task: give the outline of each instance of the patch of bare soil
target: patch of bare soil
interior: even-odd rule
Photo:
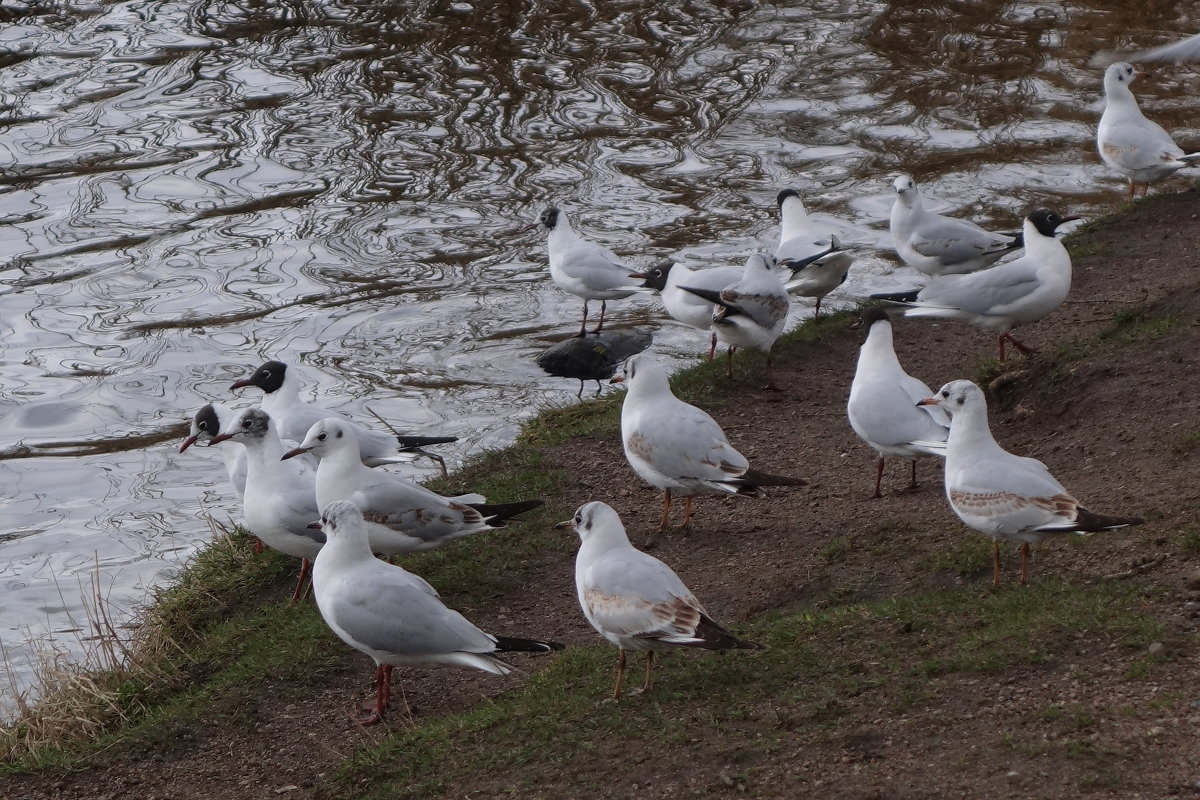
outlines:
[[[1200,690],[1195,689],[1195,636],[1200,605],[1200,555],[1184,542],[1184,532],[1197,530],[1197,452],[1200,448],[1200,393],[1196,392],[1200,343],[1200,192],[1153,198],[1077,240],[1072,298],[1051,318],[1017,332],[1040,356],[1015,359],[990,381],[993,432],[1006,449],[1042,460],[1073,493],[1097,512],[1146,515],[1144,527],[1094,536],[1081,547],[1054,541],[1035,548],[1031,577],[1058,576],[1074,581],[1129,581],[1145,588],[1146,609],[1166,624],[1162,655],[1147,677],[1130,678],[1131,657],[1096,641],[1065,642],[1055,661],[993,675],[939,675],[929,702],[896,713],[844,698],[862,721],[858,729],[832,744],[797,732],[794,745],[766,754],[755,748],[753,724],[739,741],[698,728],[691,746],[660,768],[611,775],[596,797],[633,796],[651,784],[653,797],[702,795],[842,798],[1029,797],[1200,797]],[[561,508],[564,517],[582,502],[601,498],[618,508],[634,539],[671,564],[717,617],[733,625],[770,610],[794,611],[991,581],[989,564],[965,573],[939,558],[975,534],[954,518],[941,494],[940,464],[921,462],[922,491],[907,495],[908,464],[889,464],[883,499],[871,500],[875,454],[850,431],[844,410],[861,334],[845,330],[776,358],[778,393],[760,390],[761,376],[740,370],[722,398],[707,405],[734,443],[760,469],[809,478],[810,488],[776,491],[767,499],[699,497],[691,530],[655,535],[661,499],[628,469],[615,436],[592,436],[547,450],[546,458],[571,475]],[[331,642],[338,658],[321,670],[280,674],[220,697],[204,719],[180,720],[165,737],[113,745],[73,771],[0,778],[0,796],[8,798],[304,798],[318,794],[323,777],[355,749],[389,732],[383,727],[365,730],[351,722],[352,698],[365,699],[373,672],[367,658]],[[506,589],[486,607],[468,608],[448,590],[445,599],[488,630],[590,643],[596,640],[574,604],[573,541],[506,577]],[[896,322],[896,350],[908,370],[935,388],[951,379],[975,376],[982,361],[995,356],[995,338],[959,323]],[[404,688],[420,720],[465,709],[522,682],[520,672],[503,678],[470,672],[404,670]],[[1041,712],[1054,705],[1072,708],[1074,727]],[[1016,551],[1005,549],[1005,582],[1017,581]],[[485,775],[461,792],[498,793]],[[736,776],[753,766],[753,787],[743,787]],[[531,672],[546,662],[532,657],[519,662]],[[554,796],[555,776],[545,776],[548,796]],[[659,680],[671,680],[668,660]]]

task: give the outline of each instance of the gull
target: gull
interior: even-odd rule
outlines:
[[[200,408],[195,414],[191,422],[189,435],[180,446],[179,452],[183,453],[200,440],[206,440],[211,447],[213,438],[237,416],[236,411],[220,403],[208,403]],[[223,459],[228,478],[238,496],[239,501],[243,501],[247,478],[247,457],[245,449],[241,447],[226,447],[218,450]]]
[[[250,408],[240,412],[212,441],[214,445],[228,440],[241,444],[246,455],[247,474],[245,495],[243,499],[243,516],[246,528],[267,546],[301,560],[300,574],[290,604],[294,606],[300,597],[314,559],[324,543],[325,537],[320,531],[307,527],[320,513],[315,494],[315,466],[306,459],[281,460],[285,448],[269,415],[260,408]]]
[[[240,380],[231,385],[230,390],[252,387],[261,389],[265,394],[260,406],[275,419],[281,439],[300,441],[316,421],[341,414],[300,399],[300,380],[296,369],[280,361],[273,360],[264,363],[247,379]],[[421,450],[424,446],[457,441],[457,437],[446,436],[428,437],[421,436],[393,435],[371,430],[351,422],[360,443],[362,462],[370,467],[407,462],[416,454],[422,454],[440,463],[444,475],[446,468],[441,457]]]
[[[789,270],[791,275],[784,279],[785,287],[789,294],[816,298],[815,316],[819,315],[821,300],[846,280],[854,256],[841,250],[836,237],[823,231],[809,215],[798,192],[793,189],[785,189],[776,195],[781,217],[780,241],[774,255],[777,267]]]
[[[950,506],[963,523],[993,539],[993,585],[1000,585],[999,539],[1021,543],[1021,583],[1027,582],[1029,546],[1056,534],[1094,532],[1141,524],[1142,518],[1099,515],[1086,509],[1051,475],[1044,464],[1032,458],[1016,456],[1002,449],[993,438],[988,424],[986,400],[982,390],[971,381],[957,380],[944,385],[937,394],[919,401],[923,405],[938,405],[949,411],[951,418],[945,466],[945,490]]]
[[[1102,67],[1113,61],[1144,62],[1173,62],[1177,63],[1200,60],[1200,33],[1175,42],[1146,50],[1132,52],[1108,51],[1095,54],[1089,62],[1089,66]]]
[[[736,283],[742,278],[742,270],[731,267],[717,267],[702,269],[693,269],[682,263],[665,262],[646,271],[630,273],[629,277],[643,280],[642,288],[658,290],[665,310],[671,318],[691,327],[711,332],[711,341],[708,360],[713,360],[717,344],[717,335],[713,327],[713,316],[718,307],[715,303],[683,288],[683,285],[712,292],[719,292]]]
[[[630,270],[608,249],[584,239],[574,231],[565,212],[556,207],[548,207],[540,214],[537,222],[548,230],[548,255],[551,278],[561,288],[584,299],[584,305],[579,336],[585,336],[589,301],[598,299],[602,302],[600,318],[594,332],[599,332],[603,326],[607,300],[624,298],[636,293],[638,287],[629,280]]]
[[[1097,132],[1097,147],[1101,158],[1109,166],[1125,176],[1129,184],[1128,199],[1133,200],[1136,183],[1143,183],[1143,195],[1148,191],[1150,183],[1162,179],[1200,159],[1200,152],[1186,154],[1163,128],[1143,115],[1129,86],[1140,74],[1129,63],[1117,62],[1107,67],[1104,78],[1105,104]]]
[[[890,231],[897,253],[906,264],[919,272],[933,277],[951,274],[972,272],[991,265],[1008,253],[1021,247],[1020,237],[988,231],[969,221],[945,216],[924,208],[921,195],[914,180],[909,175],[900,175],[893,182],[897,196],[891,208]]]
[[[644,684],[635,694],[650,689],[654,652],[686,647],[714,650],[737,649],[764,649],[762,645],[740,639],[713,620],[705,609],[672,569],[662,561],[634,548],[617,513],[604,502],[590,502],[580,507],[572,519],[556,524],[554,529],[574,529],[582,541],[576,559],[575,578],[579,602],[587,620],[602,637],[619,648],[616,682],[613,693],[614,700],[621,698],[627,650],[646,651]]]
[[[1056,310],[1066,298],[1071,284],[1071,259],[1065,247],[1055,236],[1056,229],[1063,223],[1078,219],[1074,216],[1063,217],[1048,209],[1038,209],[1025,218],[1022,235],[1026,251],[1022,257],[979,272],[936,277],[919,292],[871,295],[871,298],[888,300],[904,306],[903,314],[908,317],[960,319],[974,325],[999,332],[999,361],[1005,361],[1005,342],[1011,343],[1023,354],[1036,352],[1014,338],[1009,331],[1016,325],[1038,321]]]
[[[764,254],[752,254],[747,260],[741,279],[719,291],[689,286],[680,286],[683,290],[717,305],[711,319],[712,328],[719,340],[728,346],[726,376],[732,378],[732,362],[734,351],[740,347],[765,352],[767,356],[768,388],[775,389],[772,372],[771,347],[784,330],[789,306],[789,299],[784,285],[773,269],[773,258]]]
[[[320,459],[316,475],[316,501],[321,508],[337,500],[352,501],[362,510],[372,547],[377,552],[391,555],[433,549],[453,539],[503,527],[509,518],[542,505],[542,500],[486,505],[479,494],[448,499],[398,476],[366,467],[359,459],[359,446],[353,426],[345,420],[331,417],[314,424],[298,447],[283,454],[285,459],[309,452]]]
[[[847,406],[849,421],[856,434],[879,453],[875,489],[872,499],[881,497],[880,490],[886,456],[912,459],[912,477],[907,491],[916,491],[916,459],[924,455],[944,456],[950,421],[948,415],[939,407],[913,405],[933,393],[927,385],[903,370],[894,350],[892,326],[885,312],[877,307],[866,310],[862,322],[869,332],[861,348]]]
[[[701,493],[726,493],[761,497],[760,487],[776,485],[804,485],[804,480],[770,474],[751,469],[746,458],[732,447],[717,422],[704,411],[680,400],[672,393],[666,373],[648,354],[638,354],[626,360],[623,381],[629,386],[621,409],[621,431],[624,450],[631,467],[643,480],[664,491],[664,504],[660,532],[668,527],[672,493],[686,497],[683,526],[690,522],[692,496]]]
[[[460,614],[446,606],[431,585],[417,575],[373,557],[361,510],[351,502],[340,501],[324,505],[319,524],[327,542],[317,556],[313,570],[314,596],[323,620],[343,642],[373,658],[376,664],[376,699],[374,711],[359,722],[367,726],[382,721],[390,699],[393,666],[435,664],[468,667],[502,676],[514,668],[497,657],[498,652],[545,652],[562,649],[562,644],[528,639],[501,637],[485,633]]]

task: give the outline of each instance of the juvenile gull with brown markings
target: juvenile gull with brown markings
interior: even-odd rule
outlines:
[[[1094,532],[1141,524],[1142,518],[1100,515],[1086,509],[1054,478],[1040,461],[1008,453],[995,442],[988,423],[986,398],[978,386],[966,379],[945,384],[934,396],[921,400],[919,405],[939,405],[951,414],[945,469],[945,489],[950,506],[963,522],[993,539],[993,584],[1000,584],[999,540],[1021,543],[1021,582],[1027,582],[1029,546],[1057,534]]]
[[[572,519],[558,524],[555,529],[574,529],[580,537],[581,544],[576,560],[576,584],[578,598],[585,617],[601,636],[619,648],[617,674],[613,697],[621,698],[627,650],[646,651],[645,678],[639,693],[650,689],[654,652],[686,647],[712,650],[733,649],[761,649],[761,645],[740,639],[714,621],[702,605],[671,568],[660,560],[638,550],[631,545],[618,514],[604,502],[590,502],[580,507]]]

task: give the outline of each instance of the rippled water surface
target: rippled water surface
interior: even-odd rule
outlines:
[[[134,2],[0,4],[0,237],[0,634],[17,686],[28,680],[29,639],[50,637],[69,650],[86,620],[79,596],[94,575],[116,608],[129,608],[211,535],[203,517],[236,518],[239,512],[216,454],[197,448],[178,455],[185,418],[267,357],[301,363],[310,396],[357,416],[370,407],[411,432],[457,434],[450,458],[510,442],[522,418],[538,407],[572,400],[578,384],[541,375],[534,356],[575,328],[581,304],[549,283],[542,235],[520,231],[547,202],[563,204],[585,231],[640,267],[665,257],[737,263],[775,240],[774,194],[786,185],[801,189],[811,209],[845,219],[844,239],[862,248],[846,294],[913,281],[885,252],[891,176],[911,171],[936,207],[1008,229],[1035,203],[1091,214],[1111,209],[1124,187],[1093,155],[1100,73],[1086,64],[1095,50],[1157,44],[1200,29],[1200,13],[1190,2],[837,1],[776,4],[726,0],[678,2]],[[1197,72],[1166,67],[1135,87],[1145,107],[1184,143],[1196,144]],[[683,360],[700,352],[703,337],[663,321],[651,299],[612,303],[613,325],[655,326],[656,349]]]

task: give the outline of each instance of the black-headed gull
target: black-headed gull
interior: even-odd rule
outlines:
[[[260,405],[277,424],[279,434],[282,439],[300,441],[316,421],[341,414],[300,399],[301,382],[298,369],[283,362],[273,360],[264,363],[248,378],[235,382],[229,389],[257,388],[265,392]],[[440,457],[421,450],[425,446],[454,442],[458,438],[450,436],[427,437],[423,436],[394,435],[368,429],[356,423],[348,422],[355,430],[360,445],[362,462],[370,467],[407,462],[419,453],[440,462]],[[443,473],[446,467],[442,461]]]
[[[1133,81],[1141,74],[1130,63],[1118,62],[1107,67],[1104,78],[1105,106],[1097,131],[1097,146],[1100,157],[1106,164],[1126,177],[1128,184],[1128,199],[1133,200],[1136,184],[1143,184],[1143,194],[1148,193],[1149,184],[1164,178],[1185,167],[1192,166],[1200,159],[1200,152],[1186,154],[1163,128],[1143,115],[1130,88]]]
[[[199,441],[206,441],[211,445],[211,440],[237,416],[238,412],[220,403],[208,403],[200,408],[191,419],[189,435],[179,448],[179,452],[183,453]],[[228,478],[236,493],[240,503],[244,498],[247,475],[247,457],[244,447],[226,447],[217,449],[222,456]]]
[[[313,567],[314,596],[322,617],[334,633],[348,645],[372,657],[376,664],[376,699],[374,712],[360,721],[364,726],[382,721],[390,699],[393,666],[438,664],[472,668],[495,674],[506,674],[513,668],[496,656],[505,652],[546,652],[563,648],[561,644],[527,639],[500,637],[485,633],[456,611],[445,606],[434,589],[419,576],[374,557],[360,510],[351,502],[339,501],[324,506],[319,525],[326,539]]]
[[[561,288],[584,299],[583,315],[579,335],[585,335],[589,301],[598,299],[602,302],[600,318],[594,332],[599,332],[603,327],[607,299],[621,299],[636,293],[639,286],[629,277],[630,270],[608,249],[582,238],[574,231],[565,212],[556,207],[549,207],[541,212],[537,221],[549,231],[547,236],[549,268],[552,280]]]
[[[762,649],[761,645],[740,639],[713,620],[706,610],[670,567],[660,560],[638,550],[631,545],[618,514],[604,502],[590,502],[580,507],[572,519],[558,524],[555,529],[574,529],[582,541],[576,559],[575,577],[579,602],[587,620],[602,637],[619,648],[618,668],[613,698],[621,698],[627,650],[646,651],[645,678],[641,691],[650,689],[654,652],[684,647],[712,650],[739,649]]]
[[[665,310],[672,319],[697,329],[710,332],[711,338],[708,360],[713,360],[717,343],[717,335],[713,327],[713,315],[717,308],[714,303],[682,288],[683,285],[718,293],[742,279],[743,270],[731,267],[718,267],[695,269],[681,263],[666,262],[643,272],[630,273],[629,277],[644,280],[642,287],[658,291]]]
[[[907,374],[901,366],[894,349],[892,326],[885,312],[878,308],[870,308],[863,314],[863,324],[869,331],[861,348],[847,406],[848,418],[855,433],[879,453],[874,498],[881,497],[881,484],[886,457],[911,458],[912,472],[908,491],[916,490],[916,459],[924,455],[944,456],[950,421],[945,411],[935,406],[916,407],[917,402],[931,395],[931,389],[920,380]]]
[[[243,512],[245,527],[268,547],[300,559],[302,568],[290,603],[295,604],[301,595],[311,564],[325,540],[323,533],[308,527],[320,514],[315,494],[315,465],[308,459],[281,460],[285,450],[270,416],[260,408],[249,408],[235,416],[213,440],[214,444],[230,441],[242,444],[246,457],[247,473]]]
[[[974,272],[993,264],[1003,256],[1022,246],[1015,236],[990,232],[969,221],[945,216],[926,209],[915,181],[909,175],[899,175],[893,183],[896,194],[890,217],[890,230],[897,253],[906,264],[921,273],[932,276]]]
[[[852,255],[841,249],[836,237],[827,227],[820,225],[810,217],[798,192],[793,189],[785,189],[776,196],[781,218],[780,240],[774,255],[777,267],[789,270],[791,274],[783,280],[788,294],[815,298],[814,317],[819,315],[822,299],[845,281],[854,259]]]
[[[936,394],[919,402],[926,405],[937,405],[949,411],[952,420],[947,446],[945,469],[945,490],[950,506],[963,523],[993,539],[993,585],[1000,585],[999,539],[1021,543],[1021,582],[1027,582],[1029,546],[1056,534],[1094,532],[1141,524],[1142,518],[1099,515],[1086,509],[1054,478],[1040,461],[1011,454],[1000,447],[992,436],[988,421],[986,400],[982,390],[971,381],[957,380],[944,385]]]
[[[686,496],[684,526],[690,522],[692,495],[705,493],[723,493],[760,496],[759,486],[804,485],[804,480],[770,474],[751,469],[746,458],[731,446],[717,422],[704,411],[680,400],[672,393],[666,372],[650,355],[640,354],[626,360],[623,379],[628,388],[621,410],[621,433],[625,454],[632,468],[643,480],[664,491],[664,504],[660,530],[667,529],[672,494]]]
[[[298,447],[285,454],[284,459],[310,452],[320,459],[316,479],[316,499],[320,508],[340,499],[354,502],[363,513],[373,550],[389,555],[433,549],[453,539],[503,527],[506,520],[543,504],[542,500],[486,505],[478,494],[457,498],[444,497],[399,476],[366,467],[361,461],[354,428],[345,420],[330,417],[314,424]]]
[[[1052,211],[1041,209],[1030,214],[1024,222],[1023,231],[1026,252],[1022,257],[978,272],[937,277],[919,292],[871,295],[875,298],[888,300],[904,306],[903,314],[909,317],[958,319],[999,333],[999,359],[1005,361],[1005,342],[1011,343],[1023,354],[1034,352],[1013,337],[1009,331],[1015,326],[1040,320],[1058,308],[1068,295],[1072,277],[1071,260],[1067,250],[1054,234],[1059,225],[1079,218],[1074,216],[1063,217]]]
[[[711,323],[718,340],[728,345],[727,376],[732,378],[732,363],[734,351],[739,347],[765,352],[767,356],[768,388],[775,388],[772,370],[771,349],[785,327],[789,306],[788,294],[774,266],[774,258],[765,254],[753,254],[748,258],[740,280],[718,291],[683,285],[682,289],[717,305]]]

